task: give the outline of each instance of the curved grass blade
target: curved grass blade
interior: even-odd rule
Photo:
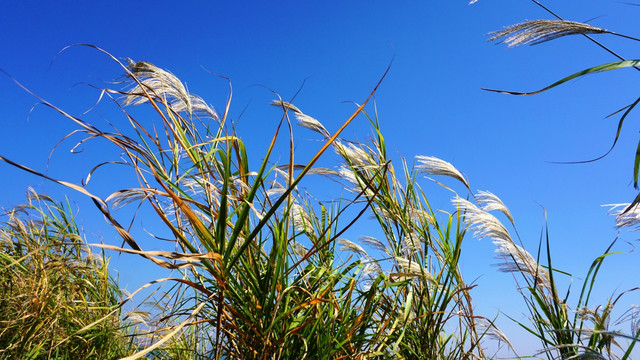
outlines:
[[[633,177],[634,181],[634,188],[638,190],[638,179],[640,164],[640,142],[639,140],[635,156],[634,165],[634,173]]]
[[[514,95],[535,95],[558,86],[569,81],[589,74],[596,73],[624,68],[633,67],[640,65],[640,60],[626,60],[624,61],[614,62],[600,65],[583,70],[566,77],[548,86],[536,91],[530,92],[520,92],[483,88],[481,90]]]
[[[620,134],[623,123],[628,115],[636,106],[640,101],[640,96],[630,105],[624,108],[626,110],[620,119],[618,123],[616,134],[613,142],[609,150],[604,154],[596,158],[588,160],[569,162],[552,162],[550,163],[563,164],[580,164],[594,162],[601,159],[605,157],[613,150],[619,139]],[[640,160],[637,150],[635,159],[636,165],[634,168],[634,186],[637,190],[638,187],[637,184],[638,174],[637,167]],[[640,142],[639,144],[639,150],[640,148]]]

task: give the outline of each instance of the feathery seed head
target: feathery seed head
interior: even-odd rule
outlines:
[[[319,121],[312,117],[305,114],[300,114],[296,113],[295,115],[298,125],[316,132],[321,134],[326,138],[331,137],[328,131]]]
[[[479,208],[469,201],[458,197],[452,200],[454,205],[467,215],[467,219],[466,220],[472,230],[474,230],[474,235],[481,239],[484,238],[491,238],[495,240],[501,240],[509,242],[512,242],[509,232],[497,218],[491,214]]]
[[[343,165],[341,165],[337,172],[339,176],[343,179],[356,186],[358,186],[358,182],[352,170]]]
[[[609,214],[615,216],[616,228],[621,229],[625,227],[632,228],[630,231],[635,231],[640,230],[640,204],[635,204],[633,207],[629,208],[630,204],[628,203],[623,203],[619,204],[614,204],[602,205],[605,206],[610,207]]]
[[[278,167],[276,167],[275,166],[274,171],[276,178],[276,182],[278,176],[282,176],[284,180],[285,183],[289,183],[289,176],[288,172],[284,171]]]
[[[538,264],[532,256],[523,248],[515,244],[506,228],[496,217],[465,199],[457,197],[451,201],[466,215],[466,221],[470,229],[474,230],[474,235],[480,238],[492,238],[496,247],[495,251],[498,257],[502,258],[504,262],[498,265],[500,270],[504,272],[518,272],[532,277],[536,282],[550,293],[551,286],[550,285],[548,272]],[[491,206],[495,205],[490,201]]]
[[[490,192],[486,191],[479,191],[475,197],[476,200],[483,210],[488,212],[496,210],[502,212],[510,221],[513,225],[514,221],[513,218],[509,210],[503,202],[497,196]]]
[[[361,147],[359,147],[351,143],[347,143],[346,145],[342,142],[337,140],[333,144],[335,150],[337,154],[342,156],[346,159],[352,164],[359,167],[364,167],[374,165],[370,158],[368,153]]]
[[[245,197],[250,191],[251,190],[248,184],[245,183],[241,177],[235,177],[230,179],[231,181],[234,185],[240,196]]]
[[[295,230],[299,232],[302,232],[311,230],[311,221],[309,215],[301,205],[295,203],[291,206],[290,215],[292,216]]]
[[[302,113],[297,107],[292,104],[291,103],[280,100],[273,100],[270,105],[284,108],[285,109],[293,111],[294,113],[298,113],[300,114]]]
[[[391,255],[389,251],[383,243],[379,240],[375,238],[368,236],[361,236],[359,239],[362,244],[368,246],[370,246],[376,249],[384,252],[389,255]]]
[[[321,134],[326,138],[330,137],[329,133],[323,125],[316,119],[303,113],[296,107],[292,104],[285,102],[281,100],[275,100],[270,103],[274,106],[278,106],[293,112],[299,126],[306,128]]]
[[[279,196],[285,193],[286,191],[286,189],[280,185],[281,186],[275,186],[271,188],[266,191],[266,196],[268,197],[277,196],[275,195]]]
[[[631,335],[635,337],[637,337],[640,331],[640,306],[634,305],[632,305],[631,312]]]
[[[343,246],[338,250],[344,251],[348,251],[353,252],[359,255],[364,257],[368,257],[368,255],[364,249],[359,245],[349,240],[341,238],[337,238],[337,242],[341,244]]]
[[[341,165],[337,172],[340,177],[353,185],[352,189],[347,188],[348,191],[356,193],[363,191],[363,189],[355,175],[353,170],[349,168],[344,165]],[[368,186],[364,191],[365,196],[373,196],[373,190]]]
[[[0,245],[11,246],[12,244],[12,237],[8,231],[4,229],[0,229]]]
[[[417,164],[416,166],[416,170],[423,173],[431,175],[437,176],[441,175],[451,177],[461,182],[468,188],[470,187],[468,182],[461,172],[458,170],[450,163],[435,157],[425,156],[416,156],[415,159]]]
[[[405,252],[411,253],[422,250],[422,241],[421,236],[414,232],[412,232],[405,235],[402,242],[402,251]]]
[[[309,170],[307,174],[310,175],[340,175],[335,171],[327,168],[321,167],[314,167],[310,169]]]
[[[145,190],[141,188],[134,188],[130,189],[122,190],[112,193],[108,198],[107,196],[106,202],[112,201],[113,210],[121,208],[130,203],[137,201],[142,201],[149,196]]]
[[[435,280],[426,268],[421,265],[418,261],[412,260],[407,259],[402,257],[395,257],[396,262],[401,271],[408,274],[421,276],[425,277],[429,280],[435,282]]]
[[[509,26],[502,30],[490,33],[491,37],[488,41],[494,41],[503,38],[499,43],[504,43],[511,47],[527,44],[535,45],[561,37],[570,35],[581,34],[588,34],[607,33],[607,30],[599,28],[586,24],[571,21],[559,20],[534,20],[524,22]]]
[[[362,275],[366,277],[376,277],[383,273],[381,267],[379,263],[373,259],[369,258],[369,260],[364,266],[362,270]]]
[[[551,284],[549,278],[550,278],[547,270],[540,266],[528,251],[510,241],[495,239],[493,242],[497,247],[495,251],[498,257],[502,258],[504,262],[498,265],[499,270],[503,272],[515,272],[525,274],[531,276],[540,287],[546,290],[547,294],[551,294]]]
[[[146,91],[150,96],[159,98],[168,103],[172,110],[178,113],[185,112],[189,114],[201,114],[209,117],[217,121],[219,117],[213,108],[206,104],[204,100],[198,96],[189,94],[186,88],[176,76],[169,72],[161,69],[150,63],[144,62],[135,62],[127,58],[128,65],[130,70],[139,82],[134,81],[133,86],[127,93],[123,104],[136,106],[145,103],[149,100],[145,94]]]
[[[195,176],[193,177],[185,177],[178,179],[178,183],[188,189],[193,195],[197,195],[204,192],[205,188],[209,189],[213,188],[215,192],[217,190],[214,186],[207,186],[211,184],[207,180],[200,176]]]
[[[398,265],[402,271],[412,274],[422,274],[423,268],[418,262],[414,261],[401,257],[395,257],[395,259]]]
[[[296,255],[301,258],[305,256],[308,252],[308,249],[301,244],[295,241],[292,241],[291,246],[290,244],[292,253]]]
[[[489,337],[506,344],[513,350],[513,347],[506,335],[497,327],[491,322],[483,318],[481,318],[476,320],[476,323],[479,327],[484,329],[484,331]]]

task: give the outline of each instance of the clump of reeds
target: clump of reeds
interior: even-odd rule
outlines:
[[[108,272],[108,262],[104,254],[92,252],[81,235],[68,204],[54,202],[51,198],[29,191],[29,203],[10,210],[2,216],[2,226],[0,230],[0,319],[0,357],[6,359],[61,359],[118,358],[126,355],[129,346],[120,316],[121,295],[116,281]]]
[[[127,169],[140,181],[129,188],[118,189],[104,200],[71,183],[50,179],[90,196],[128,246],[117,250],[137,254],[164,268],[175,269],[180,275],[163,280],[174,284],[163,298],[161,317],[146,324],[156,329],[137,340],[146,344],[129,358],[176,353],[176,343],[196,358],[281,359],[313,359],[414,357],[452,359],[482,356],[481,335],[476,328],[469,289],[457,267],[464,234],[459,215],[436,216],[416,182],[419,169],[404,169],[404,176],[398,176],[388,160],[377,120],[372,122],[376,135],[372,144],[353,143],[339,137],[342,130],[361,113],[372,94],[334,133],[281,98],[272,104],[284,110],[271,141],[257,165],[249,165],[252,158],[229,118],[230,98],[220,115],[200,98],[190,94],[175,76],[146,62],[120,62],[131,84],[123,88],[104,92],[121,96],[113,100],[125,106],[149,105],[157,121],[150,124],[125,114],[132,130],[125,134],[116,130],[105,131],[42,101],[81,127],[87,138],[103,138],[119,149]],[[117,206],[149,207],[173,237],[163,251],[146,251],[110,210]],[[300,125],[319,133],[326,143],[303,166],[296,162],[292,140],[285,165],[271,164],[281,127],[289,123],[293,115]],[[352,200],[322,202],[299,192],[298,185],[304,176],[344,177],[353,184]],[[363,247],[340,236],[366,212],[372,210],[384,235],[385,259],[369,255]],[[317,159],[331,147],[345,160],[338,171],[314,167]],[[343,219],[347,209],[364,205],[356,219]],[[37,174],[45,176],[2,157],[7,162]],[[345,259],[340,255],[347,252],[355,253]]]
[[[259,156],[250,153],[230,118],[230,96],[220,114],[198,96],[190,94],[176,76],[147,62],[121,62],[112,57],[124,70],[129,83],[125,88],[104,90],[125,110],[124,120],[130,125],[129,131],[103,130],[46,102],[42,102],[77,124],[88,139],[101,138],[122,152],[118,163],[139,181],[102,199],[80,186],[52,178],[1,157],[6,162],[88,195],[122,238],[127,247],[100,246],[138,255],[155,265],[176,271],[172,277],[157,280],[171,285],[151,304],[155,309],[144,318],[145,332],[134,335],[135,352],[126,358],[159,357],[210,359],[352,359],[388,358],[467,359],[486,358],[483,341],[488,334],[510,344],[492,322],[473,312],[472,286],[463,279],[459,263],[467,230],[474,230],[477,236],[492,238],[502,261],[501,270],[513,273],[532,317],[532,324],[522,324],[543,341],[546,351],[556,351],[564,358],[608,351],[609,337],[599,329],[609,312],[584,310],[599,267],[606,256],[599,257],[590,270],[573,316],[556,288],[557,270],[552,266],[548,239],[544,266],[490,211],[500,211],[514,227],[514,220],[504,203],[490,192],[479,192],[466,201],[457,195],[452,212],[433,209],[419,183],[427,176],[449,176],[463,183],[465,192],[471,189],[469,180],[449,162],[421,155],[396,167],[389,158],[377,115],[372,118],[364,108],[377,89],[334,131],[282,98],[271,103],[283,110],[267,148]],[[158,251],[146,250],[112,211],[121,206],[150,210],[158,224],[151,236]],[[328,201],[316,200],[312,190],[301,191],[299,185],[306,176],[328,177],[343,184],[350,194]],[[293,140],[292,115],[299,125],[320,134],[324,143],[310,159],[302,164],[298,161]],[[373,214],[375,228],[382,238],[365,237],[358,241],[344,238],[344,233],[366,214]],[[356,117],[370,122],[374,135],[366,142],[349,141],[339,135]],[[284,164],[272,163],[283,125],[290,130]],[[317,160],[331,147],[341,158],[335,169],[316,168]],[[148,105],[154,121],[134,117],[126,107]]]

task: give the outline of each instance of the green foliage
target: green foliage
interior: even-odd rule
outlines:
[[[104,255],[92,253],[81,236],[68,205],[57,203],[45,196],[30,192],[29,203],[15,208],[4,215],[0,232],[0,342],[0,357],[7,359],[105,359],[118,358],[126,354],[127,343],[120,319],[120,292],[116,282],[109,273],[107,260]]]
[[[84,187],[53,179],[2,157],[9,163],[89,196],[131,249],[104,247],[137,254],[159,266],[178,271],[180,275],[165,280],[174,284],[156,304],[161,316],[147,322],[152,333],[138,335],[136,344],[143,345],[130,358],[143,357],[269,359],[414,358],[465,358],[483,356],[468,286],[463,281],[458,264],[464,232],[459,215],[436,215],[417,183],[419,169],[404,169],[403,184],[396,176],[387,154],[377,120],[370,119],[376,135],[370,147],[339,138],[340,132],[363,111],[368,99],[333,134],[294,106],[280,100],[273,103],[284,111],[270,144],[257,167],[251,167],[246,147],[228,119],[229,99],[221,116],[200,98],[188,93],[177,77],[148,63],[121,64],[131,82],[125,89],[103,91],[123,95],[122,106],[150,105],[159,122],[144,124],[128,112],[129,133],[102,130],[47,103],[43,102],[80,126],[87,139],[102,138],[122,151],[125,167],[140,181],[133,187],[118,190],[105,200],[88,192]],[[149,207],[174,239],[164,251],[146,251],[110,211],[109,206]],[[290,126],[292,113],[301,125],[323,134],[325,145],[304,165],[296,164],[292,137],[289,141],[287,164],[274,166],[270,162],[282,125]],[[368,254],[362,247],[340,236],[370,209],[374,214],[387,242],[376,249],[387,253],[382,259]],[[353,200],[340,199],[340,203],[320,202],[299,191],[298,184],[308,175],[330,177],[355,191]],[[331,146],[345,161],[340,171],[314,167],[315,162]],[[342,219],[352,209],[360,211],[356,218]],[[346,251],[355,253],[343,260]]]
[[[122,109],[127,126],[104,130],[39,98],[41,102],[76,124],[83,143],[100,138],[120,152],[120,158],[94,165],[92,171],[114,164],[137,181],[103,199],[81,186],[53,178],[0,156],[0,160],[89,196],[127,246],[95,245],[142,257],[152,265],[173,270],[171,277],[157,280],[169,287],[130,316],[143,318],[128,341],[123,332],[119,309],[122,303],[117,285],[108,273],[104,255],[99,262],[85,246],[69,209],[43,196],[33,195],[28,206],[10,212],[4,225],[0,274],[5,285],[0,289],[0,344],[2,356],[28,358],[62,358],[235,359],[486,359],[485,341],[489,335],[512,347],[507,338],[487,319],[473,311],[473,286],[464,281],[459,264],[468,230],[479,238],[492,238],[500,258],[499,270],[513,273],[531,320],[518,323],[542,343],[547,358],[629,358],[638,335],[637,314],[628,315],[635,327],[629,336],[608,329],[611,312],[619,297],[602,306],[588,307],[601,265],[613,253],[610,246],[589,268],[575,308],[569,307],[558,288],[557,277],[567,275],[552,265],[549,234],[540,240],[537,258],[531,255],[518,235],[512,215],[499,198],[488,192],[472,192],[468,179],[452,165],[435,157],[417,156],[410,166],[404,158],[397,168],[389,157],[375,107],[370,115],[368,104],[381,82],[333,134],[318,121],[280,98],[271,103],[283,110],[268,148],[252,154],[230,119],[231,94],[220,115],[200,97],[190,94],[176,76],[147,62],[121,62],[107,52],[96,48],[121,66],[129,83],[123,88],[102,90]],[[537,43],[572,34],[616,34],[592,26],[563,20],[526,22],[495,34],[494,39],[506,37],[509,44]],[[433,209],[420,184],[424,177],[447,176],[461,182],[467,198],[454,193],[453,210]],[[160,251],[148,251],[117,218],[112,209],[121,207],[144,211],[155,219],[152,237]],[[308,162],[299,164],[293,133],[293,119],[298,125],[320,134],[324,143]],[[372,215],[371,224],[383,239],[365,238],[358,243],[341,237],[366,214]],[[355,118],[369,122],[374,135],[362,143],[341,138],[341,133]],[[623,61],[594,67],[571,75],[535,93],[547,90],[580,76],[637,65],[639,61]],[[346,192],[329,201],[318,201],[313,192],[324,181],[338,182]],[[331,148],[339,155],[338,170],[317,167],[317,160]],[[285,129],[289,130],[283,164],[273,164],[276,157]],[[147,105],[149,112],[137,118],[130,107]],[[638,101],[625,109],[619,127]],[[311,188],[302,190],[303,180],[312,177]],[[506,227],[493,213],[497,211],[509,221]],[[633,340],[629,346],[615,341],[620,338]],[[18,215],[37,213],[37,220]]]

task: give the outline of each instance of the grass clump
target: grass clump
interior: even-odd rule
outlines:
[[[221,115],[199,97],[191,94],[174,75],[147,62],[121,62],[112,57],[125,71],[130,84],[121,89],[105,89],[104,94],[118,94],[113,100],[124,110],[129,131],[103,130],[40,99],[43,103],[79,125],[87,139],[102,138],[122,152],[118,164],[137,178],[138,184],[112,192],[105,200],[87,191],[85,187],[52,178],[3,158],[7,162],[92,197],[99,210],[128,245],[118,251],[137,254],[158,266],[174,270],[176,275],[162,281],[172,284],[162,297],[162,313],[137,344],[145,343],[129,358],[176,356],[177,345],[193,359],[272,359],[423,358],[454,359],[482,357],[481,337],[472,308],[469,286],[463,280],[458,265],[464,232],[459,213],[441,215],[432,209],[417,182],[420,169],[404,167],[400,176],[391,165],[377,120],[363,111],[374,91],[335,132],[329,132],[322,124],[280,98],[272,103],[283,111],[269,146],[256,166],[229,118],[230,97]],[[168,240],[161,251],[147,251],[110,210],[117,205],[150,209],[161,226],[155,227],[153,238]],[[352,190],[352,197],[321,202],[299,188],[301,181],[308,176],[328,177]],[[295,117],[300,125],[320,133],[325,143],[309,160],[300,165],[294,148],[290,115]],[[385,241],[370,240],[372,256],[362,246],[343,237],[346,231],[367,212],[372,210]],[[360,114],[370,120],[375,133],[368,145],[340,138],[342,130]],[[274,165],[271,160],[283,128],[290,129],[286,163]],[[316,161],[331,147],[343,159],[338,171],[316,167]],[[157,122],[143,122],[126,111],[127,106],[149,105]],[[358,214],[345,220],[345,213]]]
[[[116,281],[109,273],[107,260],[103,254],[95,254],[88,247],[74,221],[74,216],[68,204],[56,203],[50,198],[30,191],[27,204],[15,208],[4,214],[0,231],[0,332],[0,357],[6,359],[105,359],[118,358],[126,354],[127,342],[123,332],[119,309],[121,294]]]
[[[171,275],[152,283],[168,284],[146,314],[145,326],[136,329],[127,359],[487,359],[484,341],[489,334],[510,346],[508,339],[486,318],[474,312],[472,285],[464,280],[459,264],[468,230],[493,240],[502,262],[500,270],[513,273],[531,316],[531,324],[520,324],[542,341],[548,358],[614,358],[612,334],[605,326],[611,306],[590,310],[586,308],[601,263],[610,249],[591,266],[576,309],[570,309],[556,287],[555,278],[560,272],[551,266],[550,245],[546,238],[547,264],[530,254],[521,240],[489,212],[500,211],[515,230],[514,218],[500,199],[488,192],[472,193],[468,179],[449,162],[427,156],[416,156],[412,162],[403,159],[397,168],[389,157],[377,114],[365,108],[377,89],[333,132],[291,103],[278,98],[271,104],[283,110],[267,148],[254,159],[230,118],[231,95],[220,114],[200,97],[189,93],[180,80],[171,73],[146,62],[122,61],[99,49],[122,67],[128,83],[123,88],[102,90],[123,112],[126,132],[114,127],[106,131],[41,99],[42,103],[80,126],[73,134],[84,133],[81,143],[100,138],[121,152],[117,161],[100,162],[92,170],[116,164],[123,179],[137,179],[102,199],[83,186],[55,179],[0,156],[3,161],[89,196],[126,246],[99,245],[104,248],[140,256],[151,265],[173,270]],[[451,211],[433,209],[421,184],[425,177],[445,176],[458,180],[467,198],[455,194]],[[48,205],[29,208],[45,218],[47,240],[80,238],[68,212]],[[117,286],[107,280],[103,320],[83,325],[69,336],[48,335],[48,339],[91,339],[89,330],[106,325],[100,335],[117,328],[106,314],[118,310]],[[155,221],[150,237],[154,250],[144,249],[149,243],[134,235],[112,209],[122,206],[149,214]],[[321,136],[322,145],[307,161],[298,161],[292,120]],[[315,181],[337,181],[347,193],[323,202],[302,186],[311,175]],[[356,117],[370,123],[373,133],[366,141],[349,141],[340,134]],[[349,240],[344,234],[367,213],[373,216],[368,229],[379,236]],[[338,156],[338,165],[332,169],[317,167],[318,159],[331,148]],[[5,233],[40,239],[37,235],[12,224]],[[284,163],[274,163],[279,138],[285,137]],[[144,117],[134,116],[130,106],[150,106]],[[110,356],[125,348],[95,349],[95,354]],[[628,358],[632,347],[619,346],[623,358]],[[28,324],[27,317],[14,315],[15,323]],[[32,294],[26,287],[14,295]],[[14,271],[15,259],[4,271]],[[87,253],[79,244],[75,254]]]

